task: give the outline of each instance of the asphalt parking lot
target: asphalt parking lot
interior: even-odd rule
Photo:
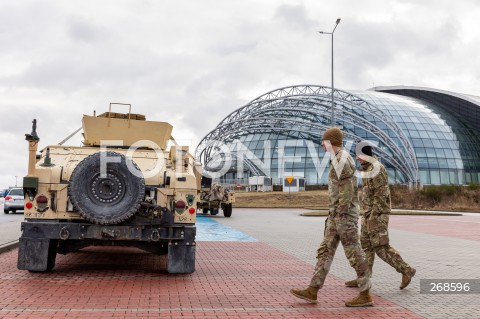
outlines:
[[[411,284],[404,290],[399,289],[400,275],[378,258],[375,264],[373,279],[374,308],[352,309],[344,307],[344,301],[356,295],[356,289],[343,286],[344,280],[353,279],[354,273],[339,248],[324,289],[320,291],[317,305],[304,303],[289,294],[290,288],[308,285],[315,261],[316,250],[323,235],[324,217],[299,217],[301,210],[289,209],[236,209],[230,219],[219,216],[199,216],[198,223],[196,273],[189,275],[171,275],[166,272],[166,259],[162,256],[155,256],[132,248],[88,248],[81,252],[58,256],[56,266],[52,273],[30,273],[16,269],[17,249],[0,254],[0,318],[247,318],[480,318],[477,294],[447,295],[420,294],[419,279],[447,278],[458,279],[480,279],[480,263],[480,215],[456,216],[391,216],[391,243],[418,271]],[[9,229],[18,227],[23,215],[2,216],[0,225],[7,223]]]
[[[17,241],[21,234],[20,227],[20,222],[24,219],[23,210],[15,213],[3,214],[3,198],[0,198],[0,252],[5,248],[7,248]]]

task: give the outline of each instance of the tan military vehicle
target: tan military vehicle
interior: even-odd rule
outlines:
[[[171,137],[172,126],[165,122],[147,121],[143,115],[128,113],[124,114],[111,112],[112,103],[108,112],[97,116],[83,115],[83,147],[52,145],[41,150],[40,158],[36,160],[37,145],[40,140],[36,132],[36,119],[31,134],[26,134],[26,139],[29,143],[29,162],[28,175],[24,178],[25,206],[25,220],[22,225],[17,268],[32,271],[49,271],[54,267],[56,254],[64,254],[95,245],[118,246],[133,246],[152,253],[168,255],[168,273],[191,273],[195,271],[196,200],[200,187],[200,175],[186,146],[173,146],[167,151],[168,141]]]
[[[201,189],[197,203],[197,208],[202,210],[203,214],[207,214],[210,212],[211,215],[217,215],[220,209],[222,210],[225,217],[231,217],[233,209],[232,205],[235,201],[234,192],[224,188],[222,185],[216,183],[212,185],[212,179],[206,176],[202,176],[201,185]]]

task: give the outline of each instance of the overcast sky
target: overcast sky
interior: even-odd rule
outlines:
[[[315,31],[332,31],[337,17],[342,19],[335,33],[335,87],[342,89],[367,89],[373,86],[396,85],[423,86],[480,96],[480,29],[478,23],[480,8],[478,1],[424,0],[419,1],[369,0],[304,1],[260,0],[180,0],[44,1],[0,0],[0,185],[0,189],[14,185],[17,175],[19,185],[27,170],[27,145],[23,135],[31,130],[31,120],[37,117],[40,148],[57,143],[80,126],[82,114],[107,111],[110,102],[132,103],[134,113],[142,113],[152,120],[168,121],[174,126],[173,134],[176,139],[193,147],[227,115],[262,94],[280,87],[298,84],[316,84],[330,86],[331,38]],[[71,143],[79,146],[81,138],[77,136]]]

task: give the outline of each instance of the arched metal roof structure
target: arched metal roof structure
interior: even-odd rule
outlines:
[[[207,168],[211,162],[220,143],[232,142],[241,135],[263,132],[274,132],[279,135],[295,133],[299,138],[320,142],[322,133],[331,126],[326,115],[331,112],[331,88],[322,86],[310,85],[296,85],[271,91],[257,98],[230,114],[213,130],[204,137],[196,149],[196,156]],[[383,143],[386,147],[377,149],[377,153],[381,156],[383,160],[403,174],[409,182],[415,182],[419,179],[418,174],[418,165],[414,148],[405,133],[389,114],[385,112],[379,107],[358,96],[342,90],[334,90],[335,111],[339,120],[336,126],[344,126],[344,137],[357,143],[364,140],[346,126],[360,128]],[[246,163],[248,168],[253,163]]]

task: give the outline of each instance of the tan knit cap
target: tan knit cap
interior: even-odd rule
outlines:
[[[323,135],[322,140],[323,141],[329,140],[332,146],[342,147],[343,135],[342,131],[338,128],[334,127],[325,131]]]

